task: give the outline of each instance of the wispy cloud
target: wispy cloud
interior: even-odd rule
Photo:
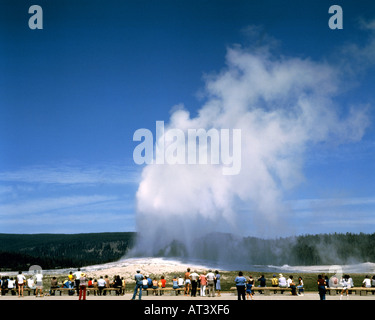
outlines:
[[[120,226],[129,226],[130,230],[134,228],[129,218],[133,213],[133,202],[131,194],[138,181],[138,168],[134,168],[124,165],[90,166],[65,164],[52,166],[36,166],[0,172],[0,219],[2,232],[15,232],[62,232],[82,232],[82,230],[93,232],[119,230]],[[74,220],[74,228],[70,226]]]
[[[337,208],[342,207],[352,206],[371,205],[375,205],[375,197],[358,197],[354,198],[340,198],[318,199],[304,199],[289,201],[285,202],[289,205],[295,210],[302,210],[321,209],[325,209],[337,207]]]
[[[124,213],[120,215],[109,210],[101,212],[91,211],[77,213],[67,211],[62,214],[56,214],[47,212],[43,213],[25,215],[21,216],[8,216],[1,219],[0,232],[33,233],[73,233],[92,232],[115,231],[135,231],[134,216],[132,213]]]
[[[364,30],[370,33],[370,36],[366,39],[364,36],[365,41],[363,45],[360,45],[356,43],[347,43],[345,47],[342,50],[342,71],[347,75],[357,75],[361,72],[367,72],[369,68],[374,66],[375,62],[375,20],[369,20],[359,19],[359,27]]]
[[[14,203],[0,205],[0,216],[7,215],[13,215],[11,216],[19,215],[41,213],[51,211],[64,209],[68,208],[72,209],[83,206],[111,201],[115,200],[116,198],[109,196],[94,195],[90,196],[69,196],[54,198],[44,198],[28,200],[23,202],[12,202]]]
[[[97,167],[75,166],[62,165],[60,166],[36,166],[10,171],[6,171],[0,172],[0,182],[40,183],[47,184],[121,184],[138,183],[138,174],[135,168],[124,166],[109,166]]]

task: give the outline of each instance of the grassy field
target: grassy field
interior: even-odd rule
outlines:
[[[302,277],[304,284],[304,288],[306,292],[317,292],[317,283],[318,273],[283,273],[284,277],[288,278],[291,275],[293,275],[293,279],[297,284],[298,280],[298,277]],[[229,291],[231,287],[235,286],[234,279],[238,275],[238,271],[233,271],[231,272],[225,271],[220,273],[221,275],[221,283],[222,291]],[[260,285],[259,284],[258,280],[263,273],[267,281],[266,282],[267,286],[271,286],[271,280],[273,276],[273,273],[264,273],[247,271],[243,271],[244,276],[247,278],[252,275],[256,282],[256,286]],[[366,275],[367,274],[360,274],[356,273],[350,275],[352,278],[356,287],[362,286],[362,282]],[[163,274],[167,282],[167,286],[172,286],[172,280],[174,276],[182,276],[182,274],[175,273],[174,272]],[[134,289],[134,280],[126,280],[126,291],[129,292]],[[53,275],[49,275],[44,277],[44,288],[47,289],[50,287],[50,282]],[[58,284],[61,285],[62,282],[66,280],[68,275],[57,274],[55,275],[58,280]],[[151,274],[150,276],[153,280],[153,278],[160,279],[161,274]],[[333,274],[325,274],[330,278]],[[368,276],[372,277],[372,274],[368,274]],[[90,277],[90,274],[87,275]],[[110,281],[112,280],[110,277]]]

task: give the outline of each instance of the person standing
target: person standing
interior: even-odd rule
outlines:
[[[35,276],[36,282],[36,298],[38,295],[38,290],[39,292],[39,296],[42,297],[43,297],[43,275],[41,270],[37,270],[37,272]]]
[[[318,290],[320,298],[320,300],[325,300],[326,290],[326,282],[322,275],[318,275],[318,280],[317,282],[318,286]]]
[[[207,280],[205,272],[204,272],[199,276],[200,286],[200,296],[202,297],[206,296],[205,293],[207,282]]]
[[[83,300],[86,300],[86,292],[87,282],[87,278],[86,274],[82,272],[79,279],[80,280],[79,287],[80,288],[79,293],[79,299],[80,301],[82,297]]]
[[[220,275],[218,270],[216,270],[215,273],[215,278],[216,282],[215,284],[215,288],[218,293],[218,297],[222,296],[221,295],[220,293],[221,291],[221,285],[220,281],[221,275]]]
[[[240,271],[235,279],[236,286],[238,295],[238,300],[245,300],[245,294],[246,282],[246,278],[244,277],[242,272]]]
[[[18,292],[18,297],[22,296],[23,298],[24,287],[24,284],[26,280],[25,276],[22,273],[22,271],[19,271],[19,274],[17,276]],[[22,292],[22,295],[21,294]]]
[[[191,297],[196,297],[196,294],[198,282],[199,276],[197,272],[195,270],[194,272],[190,274],[191,284]]]
[[[251,275],[250,275],[246,285],[246,296],[248,301],[250,296],[252,301],[253,299],[254,301],[253,297],[253,294],[252,289],[254,285],[254,280]]]
[[[189,295],[190,286],[191,282],[190,275],[190,268],[188,268],[186,273],[184,274],[185,286],[185,290],[184,295]]]
[[[79,286],[81,274],[80,268],[78,268],[76,272],[73,274],[75,287],[76,289],[77,297],[79,294],[80,287]]]
[[[137,294],[139,288],[139,300],[141,300],[142,296],[142,290],[143,280],[144,276],[140,273],[140,270],[135,271],[137,272],[134,277],[136,283],[132,299],[130,300],[134,300]]]
[[[209,271],[206,277],[207,281],[207,287],[209,291],[209,295],[210,297],[214,297],[215,295],[215,274],[211,271],[213,270],[209,270]]]

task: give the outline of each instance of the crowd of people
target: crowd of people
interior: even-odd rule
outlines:
[[[65,280],[63,280],[59,283],[58,279],[54,275],[51,279],[48,295],[55,295],[55,291],[60,288],[69,289],[67,294],[72,295],[76,294],[79,298],[79,300],[85,300],[86,296],[87,288],[92,288],[94,295],[106,295],[106,291],[105,288],[117,288],[116,293],[118,295],[123,295],[125,292],[125,279],[117,274],[111,281],[108,276],[102,276],[98,279],[88,278],[87,275],[79,269],[75,272],[70,272]],[[3,276],[0,280],[0,295],[6,295],[9,291],[13,296],[18,293],[18,297],[23,297],[25,287],[29,290],[37,297],[44,297],[43,288],[43,276],[42,272],[38,270],[29,277],[27,278],[20,270],[16,277],[11,277]]]
[[[191,271],[189,267],[183,275],[175,275],[169,284],[164,276],[156,278],[149,275],[143,275],[139,269],[134,278],[136,282],[132,298],[133,301],[138,294],[140,300],[142,297],[142,290],[149,290],[156,295],[163,295],[163,289],[170,288],[175,289],[177,294],[183,293],[187,296],[196,297],[198,293],[202,297],[208,296],[209,297],[221,296],[221,276],[218,270],[214,271],[210,270],[204,271],[199,274],[195,271]],[[116,274],[111,281],[108,276],[101,276],[97,279],[90,278],[78,268],[76,272],[70,272],[65,280],[60,281],[55,277],[51,278],[49,293],[51,295],[55,295],[55,291],[60,288],[68,289],[68,295],[76,295],[81,299],[85,300],[87,288],[93,289],[93,294],[99,296],[108,294],[106,289],[115,288],[117,295],[124,295],[126,286],[125,279]],[[287,288],[291,295],[304,296],[304,282],[301,275],[296,281],[291,274],[287,279],[281,272],[278,276],[274,274],[271,279],[266,279],[264,275],[254,278],[250,275],[246,277],[240,271],[234,281],[238,295],[238,300],[247,300],[254,299],[254,287],[258,287],[258,292],[262,295],[262,288],[268,287],[281,288]],[[24,297],[24,288],[31,290],[36,297],[43,297],[43,275],[41,270],[35,270],[33,274],[27,278],[20,270],[15,277],[4,276],[0,278],[0,295],[5,295],[9,292],[15,296],[18,292],[18,297]],[[317,287],[319,294],[321,300],[325,300],[325,296],[328,288],[335,288],[341,292],[340,299],[342,299],[345,294],[348,298],[350,289],[354,287],[353,279],[348,275],[342,275],[339,280],[335,274],[329,278],[325,274],[317,276]],[[367,274],[361,284],[362,287],[369,288],[375,288],[375,275],[370,278]]]
[[[62,281],[61,285],[58,284],[56,277],[52,277],[51,284],[50,294],[53,295],[55,294],[55,290],[59,288],[72,289],[68,291],[68,295],[75,295],[79,296],[79,300],[85,300],[86,296],[87,288],[93,289],[93,295],[104,296],[108,293],[105,289],[116,288],[116,295],[125,295],[125,288],[126,284],[124,278],[119,276],[120,275],[115,275],[111,281],[108,276],[109,275],[101,276],[98,279],[90,277],[90,278],[83,272],[79,269],[74,273],[70,272],[66,280]]]
[[[195,271],[191,272],[191,268],[188,268],[184,275],[174,276],[171,283],[172,289],[176,289],[176,295],[183,291],[186,296],[196,297],[198,291],[201,297],[207,296],[214,297],[216,296],[221,297],[221,284],[220,280],[221,276],[218,270],[214,272],[211,270],[205,271],[199,274]],[[142,298],[142,290],[152,289],[153,294],[163,294],[163,289],[165,289],[167,282],[163,275],[159,280],[155,278],[151,279],[149,276],[141,274],[141,270],[137,270],[137,274],[133,277],[136,282],[132,299],[133,300],[138,296],[140,301]]]
[[[339,280],[335,274],[328,279],[328,276],[319,274],[317,279],[317,283],[320,300],[325,300],[326,296],[327,288],[340,289],[341,291],[340,299],[342,299],[345,293],[348,298],[350,289],[354,287],[353,279],[348,275],[343,275]],[[271,280],[271,287],[278,288],[289,288],[292,295],[304,296],[304,283],[302,277],[298,277],[297,283],[293,278],[293,274],[286,278],[280,273],[278,277],[274,274]],[[235,278],[235,282],[238,295],[238,300],[253,299],[255,281],[251,275],[246,278],[240,270],[239,275]],[[366,288],[375,288],[375,274],[371,279],[367,274],[361,285]],[[261,277],[256,280],[259,282],[258,288],[267,287],[267,281],[263,274]],[[261,290],[258,292],[262,294]]]
[[[20,270],[17,275],[18,276],[12,277],[2,276],[0,280],[0,296],[5,295],[10,291],[12,295],[16,295],[18,292],[18,297],[24,297],[24,288],[29,288],[27,289],[33,290],[35,296],[42,296],[43,294],[42,289],[43,291],[43,277],[42,273],[38,270],[32,276],[27,279],[24,274]]]
[[[304,296],[304,283],[302,277],[299,277],[297,283],[295,281],[292,274],[287,278],[280,273],[278,277],[274,273],[271,282],[271,287],[278,288],[291,288],[291,295],[295,295]],[[255,283],[255,279],[250,275],[246,278],[240,270],[238,275],[235,279],[236,286],[238,295],[238,300],[244,300],[255,299],[253,298]],[[267,281],[264,275],[261,275],[257,280],[259,283],[258,288],[262,288],[267,287]],[[259,293],[262,294],[262,290],[259,290]],[[280,292],[283,293],[283,291]]]
[[[346,294],[347,300],[349,297],[349,293],[350,289],[354,287],[354,283],[352,277],[347,274],[342,276],[339,280],[335,275],[330,278],[326,276],[322,275],[318,275],[318,289],[321,300],[325,300],[325,296],[326,294],[327,288],[331,288],[335,289],[339,288],[341,290],[340,299],[341,300],[343,299],[343,295]],[[368,288],[375,287],[375,274],[371,279],[367,274],[362,282],[361,287]]]

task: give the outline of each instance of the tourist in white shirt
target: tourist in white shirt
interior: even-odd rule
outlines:
[[[103,280],[103,276],[100,276],[100,279],[98,281],[98,285],[99,293],[97,293],[101,296],[103,292],[103,290],[105,287],[106,283],[104,279]]]
[[[16,281],[12,278],[11,278],[9,279],[8,280],[8,289],[12,290],[13,288],[14,290],[14,286]]]
[[[279,274],[279,287],[281,287],[286,288],[287,286],[286,278],[281,274]]]
[[[194,272],[190,274],[191,284],[192,285],[191,294],[192,297],[196,297],[197,286],[199,277],[199,275],[196,271],[192,271]]]
[[[349,276],[349,281],[350,287],[354,287],[354,283],[352,278],[350,277]]]
[[[178,286],[181,288],[185,287],[184,286],[184,280],[180,275],[178,278]]]
[[[27,281],[27,284],[29,288],[35,290],[36,288],[34,280],[31,276]]]
[[[371,287],[371,280],[366,274],[366,276],[362,283],[364,284],[364,287],[369,288]]]
[[[215,274],[211,271],[213,270],[209,270],[208,274],[206,275],[207,281],[207,287],[209,291],[209,295],[210,297],[214,297],[215,295]]]
[[[349,275],[344,275],[342,279],[341,278],[341,283],[343,287],[340,297],[340,301],[343,297],[343,295],[345,292],[348,300],[349,298],[349,290],[353,285],[353,281],[350,277]]]
[[[292,282],[292,278],[289,277],[287,281],[287,286],[289,289]]]
[[[41,271],[42,270],[38,270],[34,277],[36,281],[36,290],[35,294],[37,298],[38,294],[38,290],[39,292],[39,296],[42,297],[43,297],[43,275]]]
[[[79,267],[78,269],[74,274],[74,280],[77,296],[79,295],[80,285],[80,283],[81,271]]]
[[[18,297],[20,297],[22,293],[22,297],[23,297],[24,287],[24,282],[26,279],[24,275],[23,276],[22,271],[19,271],[19,274],[17,276],[18,292]]]
[[[300,278],[299,276],[298,280],[298,284],[296,288],[298,289],[298,295],[303,296],[304,294],[304,284],[301,276]]]
[[[27,285],[29,289],[34,290],[34,295],[36,295],[36,286],[34,280],[34,278],[33,277],[29,277],[31,278],[27,279]]]

